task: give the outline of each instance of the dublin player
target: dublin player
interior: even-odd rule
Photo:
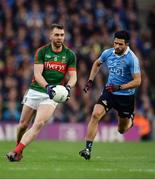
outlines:
[[[86,84],[84,90],[86,92],[92,87],[93,81],[101,65],[106,64],[109,71],[108,79],[105,87],[102,93],[94,107],[91,118],[88,125],[86,136],[86,145],[84,149],[79,152],[80,156],[87,160],[91,159],[91,151],[94,139],[96,135],[98,127],[98,124],[102,117],[113,107],[118,113],[118,131],[122,134],[126,132],[133,126],[134,112],[134,108],[135,90],[141,83],[141,73],[140,68],[139,61],[137,57],[134,53],[129,47],[129,43],[130,37],[127,31],[122,30],[115,33],[114,37],[114,41],[113,48],[107,49],[103,51],[101,55],[94,63],[91,70],[90,74],[89,79]]]

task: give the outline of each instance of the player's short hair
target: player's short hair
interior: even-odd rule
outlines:
[[[114,34],[114,38],[123,39],[124,39],[127,44],[130,40],[130,35],[127,31],[121,30],[123,31],[119,31]]]
[[[61,24],[52,24],[50,28],[50,30],[53,30],[55,28],[60,29],[64,29],[64,26]]]

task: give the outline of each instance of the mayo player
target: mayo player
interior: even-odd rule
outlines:
[[[63,84],[64,79],[66,74],[68,73],[69,77],[67,84],[64,84],[70,95],[71,88],[75,86],[77,80],[76,65],[76,57],[74,52],[63,44],[65,36],[65,33],[63,25],[57,24],[52,24],[50,31],[50,43],[43,46],[39,48],[36,52],[34,60],[34,77],[31,84],[29,89],[23,100],[23,107],[20,120],[17,131],[17,143],[15,148],[7,154],[8,161],[20,161],[23,156],[22,154],[24,149],[29,144],[36,138],[40,131],[52,116],[58,104],[52,100],[54,93],[53,87],[56,85]],[[35,114],[34,124],[27,130],[27,129],[34,114]]]

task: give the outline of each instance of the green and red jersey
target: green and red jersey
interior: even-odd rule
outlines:
[[[63,84],[64,78],[65,78],[65,74],[69,71],[76,71],[76,57],[74,52],[70,49],[63,45],[62,51],[60,52],[56,52],[52,51],[52,49],[51,44],[47,44],[47,45],[40,47],[36,52],[34,60],[34,64],[42,64],[44,65],[44,69],[42,74],[45,79],[48,83],[48,84],[55,85]],[[30,88],[41,92],[46,92],[46,89],[44,88],[33,78],[33,80],[30,86]]]

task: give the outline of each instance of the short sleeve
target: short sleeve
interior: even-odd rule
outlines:
[[[101,63],[105,62],[107,59],[108,53],[109,55],[109,50],[104,50],[106,51],[103,51],[99,58],[98,58]]]
[[[131,67],[130,65],[130,70],[132,75],[136,73],[140,73],[140,66],[139,61],[137,57],[134,57],[132,60]]]
[[[34,59],[34,64],[44,64],[44,56],[43,49],[40,48],[36,51]]]
[[[77,59],[75,53],[74,52],[70,52],[69,57],[68,71],[71,71],[76,70]]]

